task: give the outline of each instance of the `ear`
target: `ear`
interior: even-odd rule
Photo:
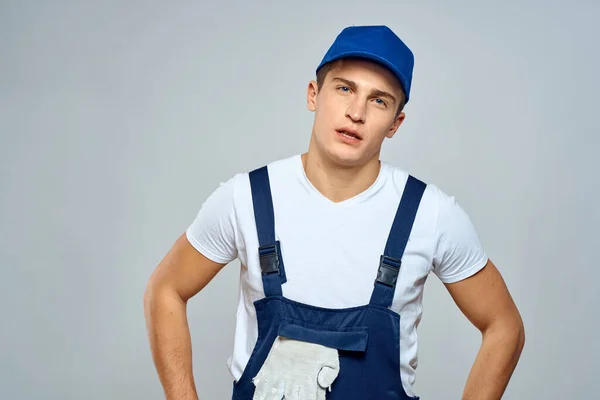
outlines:
[[[404,112],[400,112],[398,116],[395,119],[392,125],[386,135],[387,138],[392,138],[395,134],[398,129],[403,122],[405,118],[405,114]]]
[[[307,90],[307,109],[313,112],[316,111],[317,100],[318,88],[317,82],[313,80],[312,79],[309,83]]]

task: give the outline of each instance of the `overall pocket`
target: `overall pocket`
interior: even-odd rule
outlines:
[[[283,321],[280,326],[278,331],[278,335],[283,337],[316,344],[339,350],[343,350],[357,352],[365,352],[368,341],[368,329],[365,327],[357,327],[341,331],[312,328],[289,322]]]

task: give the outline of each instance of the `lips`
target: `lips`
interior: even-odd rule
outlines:
[[[349,128],[342,128],[340,129],[336,129],[337,133],[338,133],[349,138],[351,138],[357,140],[362,140],[362,138],[359,133],[355,129]]]

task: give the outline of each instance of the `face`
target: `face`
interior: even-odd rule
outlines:
[[[404,113],[397,114],[398,107],[403,98],[403,92],[399,83],[390,71],[379,65],[368,61],[348,59],[337,61],[327,75],[319,91],[316,81],[311,81],[308,88],[308,108],[315,113],[311,144],[321,157],[325,157],[338,164],[351,167],[357,167],[378,159],[383,141],[393,136],[405,118]]]

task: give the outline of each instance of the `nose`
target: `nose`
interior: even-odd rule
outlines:
[[[350,118],[353,122],[358,123],[364,123],[366,115],[366,105],[356,97],[349,105],[346,111],[346,117]]]

